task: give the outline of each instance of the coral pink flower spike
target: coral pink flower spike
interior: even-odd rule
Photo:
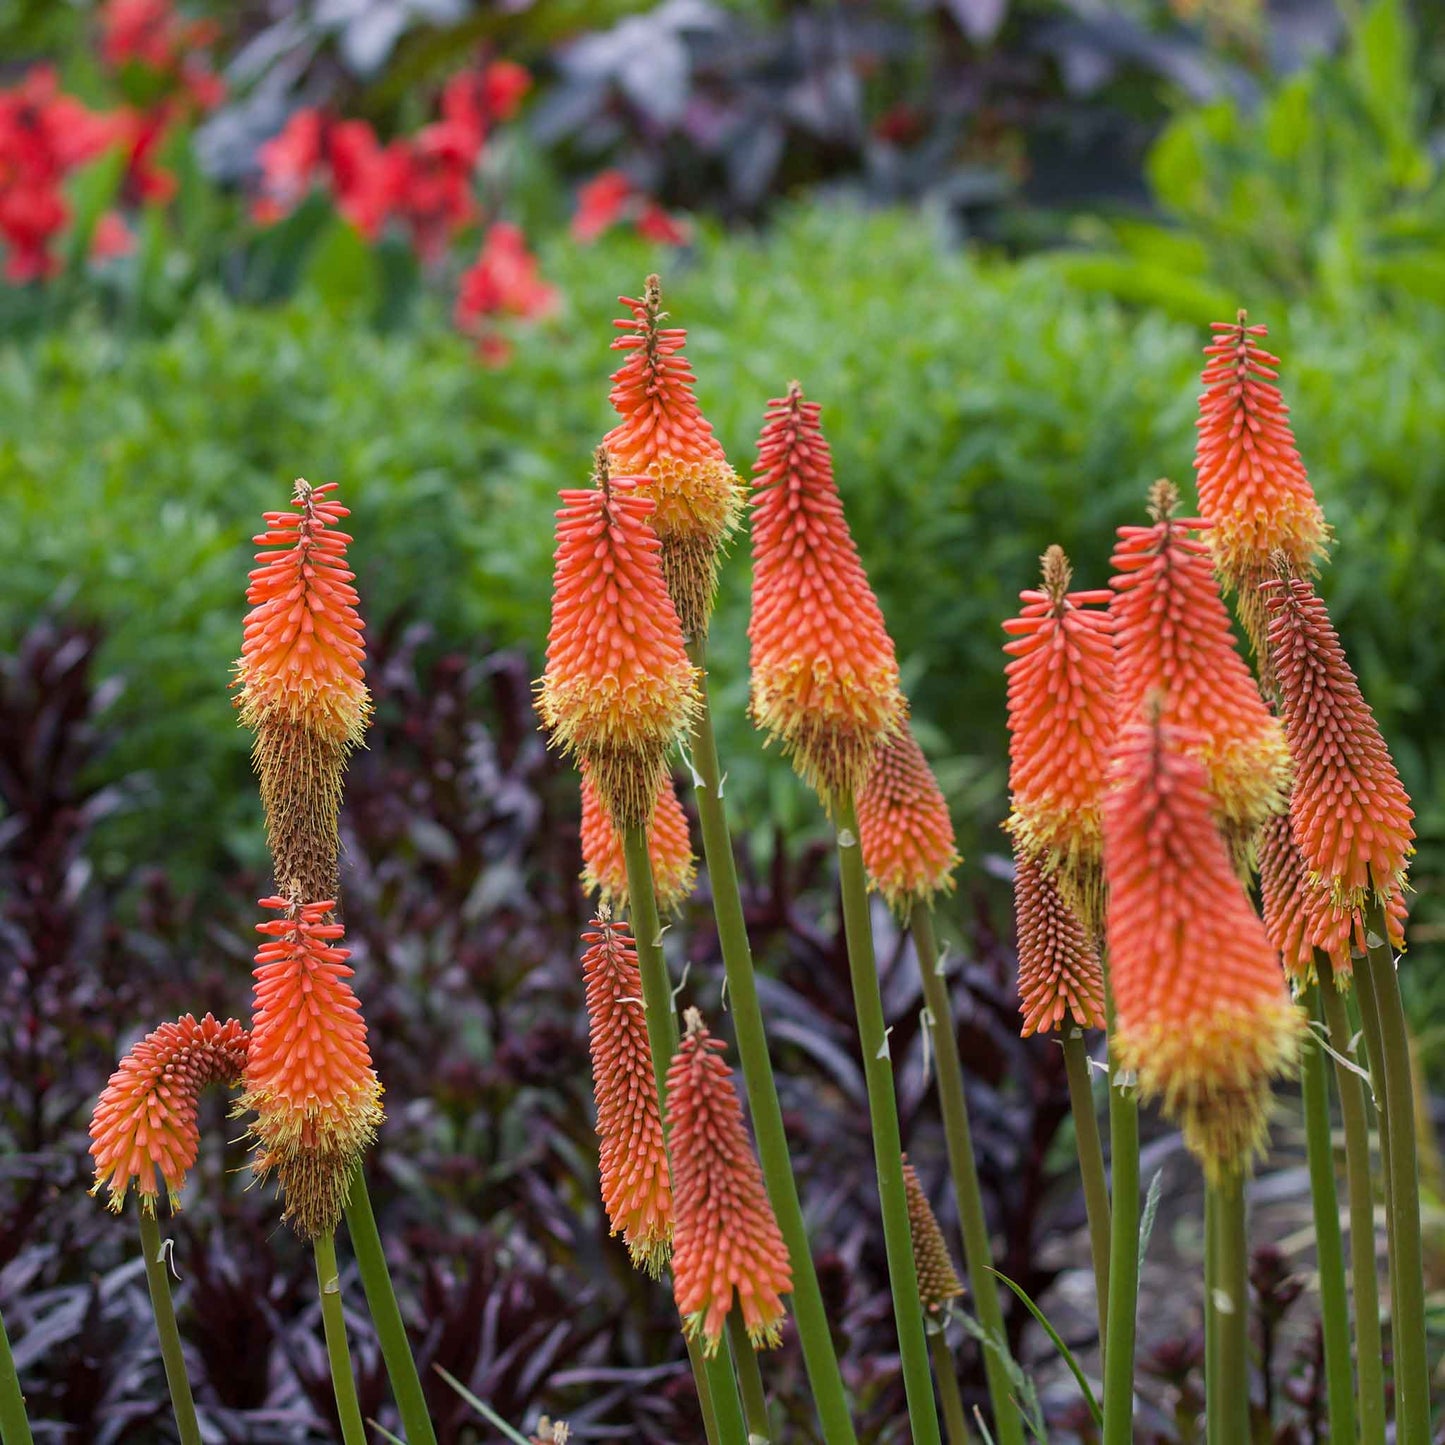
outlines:
[[[647,837],[657,909],[664,914],[679,909],[695,888],[697,872],[687,820],[671,777],[664,772],[647,830]],[[581,842],[584,865],[581,881],[587,895],[597,894],[600,904],[627,908],[628,892],[623,840],[598,796],[585,766],[581,778]]]
[[[1037,860],[1015,854],[1015,902],[1018,943],[1018,984],[1023,1021],[1022,1036],[1061,1029],[1069,1019],[1068,1027],[1103,1028],[1105,1024],[1103,971],[1097,944],[1058,891],[1055,874],[1049,874]]]

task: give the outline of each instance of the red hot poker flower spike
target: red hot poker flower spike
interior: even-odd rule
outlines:
[[[297,905],[275,896],[260,905],[285,915],[256,925],[265,938],[256,955],[253,1025],[243,1095],[237,1111],[257,1114],[249,1130],[259,1145],[253,1168],[259,1178],[275,1170],[284,1191],[286,1217],[305,1238],[332,1232],[340,1217],[354,1170],[382,1122],[381,1087],[373,1070],[359,1003],[350,984],[349,950],[336,946],[344,929],[325,920],[335,905],[331,899]]]
[[[949,809],[927,760],[906,721],[879,747],[866,783],[857,797],[860,844],[871,887],[877,888],[898,915],[907,918],[915,902],[930,904],[936,893],[954,889],[953,873],[959,862]]]
[[[1091,932],[1102,928],[1102,804],[1115,716],[1113,618],[1099,606],[1112,599],[1107,590],[1068,592],[1073,570],[1061,548],[1051,545],[1042,558],[1043,586],[1021,593],[1021,614],[1003,625],[1013,639],[1003,649],[1014,659],[1007,665],[1011,808],[1007,827],[1021,856],[1037,860],[1046,871],[1056,872],[1059,886]]]
[[[1268,328],[1248,325],[1243,310],[1234,323],[1213,323],[1213,343],[1206,348],[1195,463],[1201,515],[1210,523],[1208,542],[1225,585],[1238,591],[1241,615],[1257,654],[1263,658],[1266,620],[1257,595],[1258,584],[1273,572],[1272,554],[1282,550],[1295,574],[1310,575],[1324,556],[1329,533],[1295,443],[1286,408],[1277,385],[1279,359],[1260,346]]]
[[[1270,618],[1268,635],[1288,741],[1295,760],[1296,778],[1290,801],[1293,836],[1309,870],[1309,881],[1327,888],[1334,907],[1353,913],[1361,909],[1371,892],[1384,902],[1404,887],[1409,856],[1413,853],[1413,812],[1373,713],[1364,699],[1324,604],[1307,581],[1292,576],[1267,580],[1262,588]]]
[[[220,1023],[209,1013],[199,1022],[189,1013],[152,1031],[129,1051],[111,1077],[94,1110],[89,1131],[96,1178],[91,1193],[109,1187],[108,1207],[119,1213],[130,1185],[135,1183],[143,1210],[154,1215],[162,1183],[173,1210],[179,1207],[179,1196],[198,1152],[197,1102],[201,1090],[211,1084],[235,1085],[245,1065],[249,1036],[236,1019]]]
[[[1097,945],[1056,888],[1057,874],[1049,874],[1037,860],[1015,852],[1015,901],[1018,942],[1018,982],[1023,1019],[1022,1036],[1059,1029],[1069,1015],[1070,1027],[1103,1028],[1105,1023],[1103,971]]]
[[[796,381],[785,398],[769,402],[755,469],[751,643],[751,711],[756,724],[779,739],[802,777],[819,791],[828,807],[836,795],[861,788],[878,746],[907,717],[893,646],[844,517],[817,404],[806,401]]]
[[[688,824],[671,777],[664,772],[647,830],[648,845],[657,907],[662,914],[678,910],[695,889],[697,864],[692,850]],[[581,879],[585,893],[597,895],[601,904],[627,908],[628,893],[623,840],[602,803],[588,771],[584,767],[581,779],[581,842],[584,865]]]
[[[1248,667],[1238,651],[1204,543],[1189,534],[1202,523],[1173,517],[1179,495],[1171,483],[1160,481],[1150,492],[1154,526],[1119,528],[1120,543],[1112,560],[1118,574],[1113,578],[1118,706],[1121,720],[1138,720],[1151,696],[1161,698],[1163,720],[1185,730],[1206,773],[1220,819],[1237,856],[1247,857],[1262,822],[1285,808],[1290,769],[1289,751],[1279,722],[1267,709]]]
[[[763,1184],[760,1168],[746,1131],[731,1075],[718,1054],[725,1046],[710,1035],[696,1009],[687,1010],[685,1034],[668,1073],[668,1124],[674,1174],[674,1224],[673,1267],[676,1301],[690,1339],[700,1339],[707,1354],[717,1351],[735,1292],[747,1332],[755,1348],[778,1345],[785,1312],[781,1297],[792,1289],[788,1254]]]
[[[650,1045],[642,1002],[642,985],[637,956],[625,923],[611,921],[605,906],[582,938],[587,947],[582,962],[589,1019],[594,1088],[597,1106],[602,1198],[614,1234],[622,1233],[634,1264],[657,1278],[667,1259],[673,1228],[673,1198]]]
[[[237,705],[243,725],[254,731],[253,762],[258,774],[278,889],[308,899],[336,894],[337,823],[343,771],[348,753],[361,742],[372,708],[363,676],[363,627],[345,554],[350,537],[336,526],[349,511],[329,497],[336,484],[314,487],[299,479],[294,492],[298,510],[265,513],[266,531],[254,539],[264,548],[250,577],[242,656],[236,667]]]
[[[562,492],[563,507],[558,516],[552,617],[545,672],[539,686],[538,710],[555,743],[589,768],[601,799],[619,828],[644,825],[651,816],[665,770],[664,754],[688,729],[698,705],[694,670],[688,661],[676,612],[665,586],[658,559],[659,544],[649,522],[654,503],[640,493],[641,478],[610,478],[605,450],[598,448],[596,488]]]
[[[904,1155],[903,1166],[910,1233],[921,1304],[930,1315],[938,1315],[951,1300],[965,1293],[933,1210],[915,1170]]]
[[[1144,1097],[1159,1096],[1211,1179],[1244,1171],[1265,1140],[1271,1078],[1293,1068],[1303,1021],[1287,995],[1278,957],[1236,874],[1213,816],[1206,772],[1197,760],[1198,740],[1156,719],[1126,728],[1115,751],[1115,780],[1105,804],[1105,862],[1109,896],[1107,937],[1117,1023],[1114,1045],[1120,1067],[1136,1070]]]
[[[692,391],[695,378],[682,350],[687,334],[682,328],[663,328],[659,280],[648,276],[643,299],[619,298],[633,318],[613,323],[624,333],[611,344],[629,357],[614,376],[610,399],[621,420],[603,440],[615,470],[645,478],[644,492],[657,504],[651,521],[661,543],[662,567],[685,637],[705,637],[715,594],[719,553],[740,524],[746,488],[729,464]]]

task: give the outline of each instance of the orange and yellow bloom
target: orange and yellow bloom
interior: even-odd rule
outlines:
[[[751,710],[756,724],[779,741],[803,778],[821,794],[826,805],[862,787],[877,749],[907,716],[894,649],[845,520],[817,404],[805,401],[800,387],[793,382],[786,397],[769,402],[755,468],[752,529]]]
[[[92,1193],[108,1186],[108,1206],[118,1213],[130,1186],[134,1184],[145,1212],[155,1214],[162,1185],[174,1210],[189,1169],[195,1164],[199,1143],[197,1104],[200,1092],[209,1084],[235,1085],[246,1064],[249,1036],[236,1019],[220,1023],[209,1013],[199,1022],[189,1013],[152,1031],[133,1047],[121,1061],[98,1100],[90,1123],[91,1151],[96,1169]]]
[[[697,871],[688,824],[671,776],[664,772],[646,832],[656,904],[661,914],[677,910],[695,890]],[[623,840],[601,800],[586,768],[581,775],[581,843],[584,867],[581,877],[584,891],[605,906],[628,907],[628,889]]]
[[[1063,1028],[1066,1016],[1079,1028],[1104,1028],[1105,1020],[1103,970],[1096,942],[1057,890],[1056,878],[1037,860],[1017,852],[1015,859],[1015,901],[1018,956],[1018,984],[1023,1021],[1021,1036]]]
[[[933,1210],[914,1167],[904,1156],[903,1167],[910,1235],[921,1304],[929,1314],[938,1314],[953,1299],[962,1295],[964,1291]]]

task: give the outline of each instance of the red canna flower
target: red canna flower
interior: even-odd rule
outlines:
[[[522,66],[512,61],[502,60],[455,74],[444,86],[440,106],[443,121],[467,130],[473,136],[476,152],[480,151],[492,123],[513,119],[532,84],[531,74]]]
[[[1325,606],[1306,580],[1287,575],[1261,584],[1269,616],[1268,642],[1278,684],[1285,729],[1297,772],[1290,802],[1293,836],[1307,866],[1309,882],[1327,889],[1332,906],[1351,914],[1361,910],[1371,894],[1384,903],[1405,887],[1408,859],[1414,851],[1413,811],[1372,712],[1363,697]]]
[[[921,1302],[926,1312],[935,1316],[953,1299],[962,1295],[964,1291],[931,1205],[914,1168],[904,1155],[903,1168],[911,1242]]]
[[[189,1013],[150,1032],[125,1055],[98,1100],[90,1123],[91,1153],[96,1164],[92,1194],[107,1186],[109,1208],[119,1213],[130,1185],[134,1182],[144,1211],[155,1214],[162,1182],[173,1210],[179,1209],[179,1196],[198,1153],[197,1104],[200,1092],[213,1082],[229,1086],[239,1083],[246,1061],[249,1036],[235,1019],[220,1023],[209,1013],[199,1023]]]
[[[725,1046],[710,1035],[696,1009],[686,1011],[686,1032],[668,1072],[668,1126],[674,1176],[673,1274],[676,1300],[688,1337],[700,1341],[707,1355],[717,1350],[735,1294],[749,1338],[755,1348],[777,1346],[785,1310],[780,1296],[791,1291],[791,1265],[745,1125],[730,1073],[718,1054]]]
[[[1012,640],[1003,649],[1014,659],[1007,664],[1011,808],[1007,827],[1021,856],[1035,860],[1052,874],[1088,929],[1096,932],[1102,923],[1102,805],[1115,718],[1113,617],[1099,606],[1113,596],[1106,590],[1068,592],[1073,572],[1062,548],[1051,546],[1041,559],[1043,587],[1021,592],[1021,615],[1003,623]]]
[[[1289,751],[1279,721],[1267,709],[1248,667],[1237,648],[1204,542],[1189,534],[1204,525],[1196,519],[1174,518],[1179,495],[1171,483],[1160,481],[1150,492],[1151,527],[1119,527],[1120,543],[1112,560],[1119,573],[1111,581],[1116,593],[1110,608],[1115,618],[1117,701],[1121,720],[1139,719],[1150,696],[1158,695],[1164,720],[1185,730],[1206,772],[1216,807],[1236,854],[1246,857],[1261,824],[1285,808],[1290,769]]]
[[[1211,524],[1207,539],[1224,585],[1238,591],[1241,616],[1258,656],[1264,657],[1266,621],[1257,593],[1259,583],[1273,572],[1272,554],[1282,551],[1295,574],[1310,575],[1324,557],[1329,533],[1297,449],[1285,406],[1277,385],[1279,359],[1259,346],[1268,328],[1248,325],[1244,310],[1234,323],[1213,323],[1214,342],[1206,348],[1195,463],[1201,515]]]
[[[633,318],[613,323],[623,333],[611,346],[628,354],[625,364],[614,374],[610,400],[621,419],[603,441],[615,470],[644,477],[645,491],[657,504],[651,522],[662,545],[660,562],[686,638],[705,637],[716,590],[720,551],[740,524],[746,492],[698,406],[693,390],[695,377],[682,351],[687,336],[683,328],[663,328],[658,276],[647,277],[643,299],[619,298]]]
[[[878,747],[907,717],[894,649],[845,520],[817,405],[806,401],[796,381],[785,398],[769,402],[755,469],[751,643],[751,710],[755,723],[780,741],[802,777],[820,792],[826,804],[861,788]]]
[[[1105,801],[1105,864],[1109,895],[1107,934],[1117,1028],[1111,1046],[1120,1068],[1136,1070],[1144,1097],[1160,1096],[1211,1179],[1244,1169],[1264,1143],[1271,1078],[1293,1068],[1303,1021],[1287,995],[1277,955],[1236,874],[1213,814],[1208,774],[1199,759],[1202,740],[1155,716],[1125,728],[1115,752],[1114,783]]]
[[[619,827],[643,826],[651,816],[665,769],[664,754],[689,728],[697,706],[695,678],[658,560],[660,545],[649,524],[654,504],[641,493],[641,478],[610,476],[605,450],[598,449],[595,489],[563,491],[558,520],[552,616],[545,671],[539,686],[538,710],[555,743],[589,768],[600,798]]]
[[[683,218],[670,214],[655,200],[648,199],[643,201],[636,215],[635,226],[639,235],[658,244],[675,247],[687,245],[692,237],[692,228]]]
[[[243,725],[254,731],[253,762],[258,774],[278,887],[306,901],[335,894],[338,809],[346,756],[362,739],[372,708],[363,676],[363,627],[344,551],[351,538],[336,527],[349,511],[331,498],[335,483],[315,488],[298,479],[294,496],[299,510],[265,513],[266,531],[253,539],[264,548],[250,577],[242,656],[236,667],[237,705]]]
[[[459,330],[479,338],[485,354],[506,359],[505,342],[500,352],[493,343],[499,339],[493,327],[497,317],[541,318],[555,311],[559,297],[555,288],[541,281],[536,260],[528,249],[520,227],[500,221],[489,228],[477,259],[461,278],[453,317]]]
[[[573,239],[586,245],[619,224],[631,221],[638,233],[646,239],[662,245],[683,246],[691,240],[691,227],[684,218],[668,214],[661,205],[641,191],[625,173],[616,169],[606,169],[579,189],[571,230]]]
[[[626,923],[611,920],[605,904],[582,939],[587,946],[582,962],[589,1019],[594,1088],[597,1105],[602,1196],[613,1234],[623,1234],[634,1264],[657,1278],[668,1256],[673,1231],[673,1200],[653,1062],[642,999],[642,984],[637,957]]]
[[[900,917],[908,917],[915,903],[931,904],[935,894],[954,889],[953,873],[959,862],[949,810],[929,764],[905,720],[879,747],[868,777],[856,800],[862,856],[871,883]]]
[[[648,841],[656,903],[660,914],[679,909],[696,887],[696,868],[687,821],[671,777],[664,772],[648,826]],[[582,880],[585,893],[598,895],[600,903],[625,909],[629,903],[623,841],[599,797],[585,766],[581,778],[581,841],[584,864]]]
[[[1022,1037],[1062,1028],[1067,1014],[1073,1027],[1104,1028],[1105,1020],[1103,970],[1095,940],[1063,898],[1056,886],[1058,875],[1020,852],[1015,855],[1015,902],[1018,945],[1018,985],[1023,1016]]]
[[[382,1121],[381,1086],[372,1067],[360,1005],[350,984],[349,950],[337,946],[344,929],[326,920],[336,905],[331,899],[299,904],[278,896],[260,900],[260,906],[283,913],[256,926],[267,939],[257,951],[251,1042],[244,1075],[245,1092],[236,1111],[257,1114],[249,1129],[259,1148],[252,1167],[259,1179],[275,1171],[283,1189],[286,1217],[305,1238],[330,1233],[339,1220],[354,1171]]]

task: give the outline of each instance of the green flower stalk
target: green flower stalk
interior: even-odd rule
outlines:
[[[340,1282],[333,1235],[329,1232],[315,1236],[312,1240],[327,1353],[344,1445],[366,1445],[366,1434],[348,1348]]]
[[[10,1344],[4,1321],[0,1317],[0,1445],[33,1445],[28,1419]]]

